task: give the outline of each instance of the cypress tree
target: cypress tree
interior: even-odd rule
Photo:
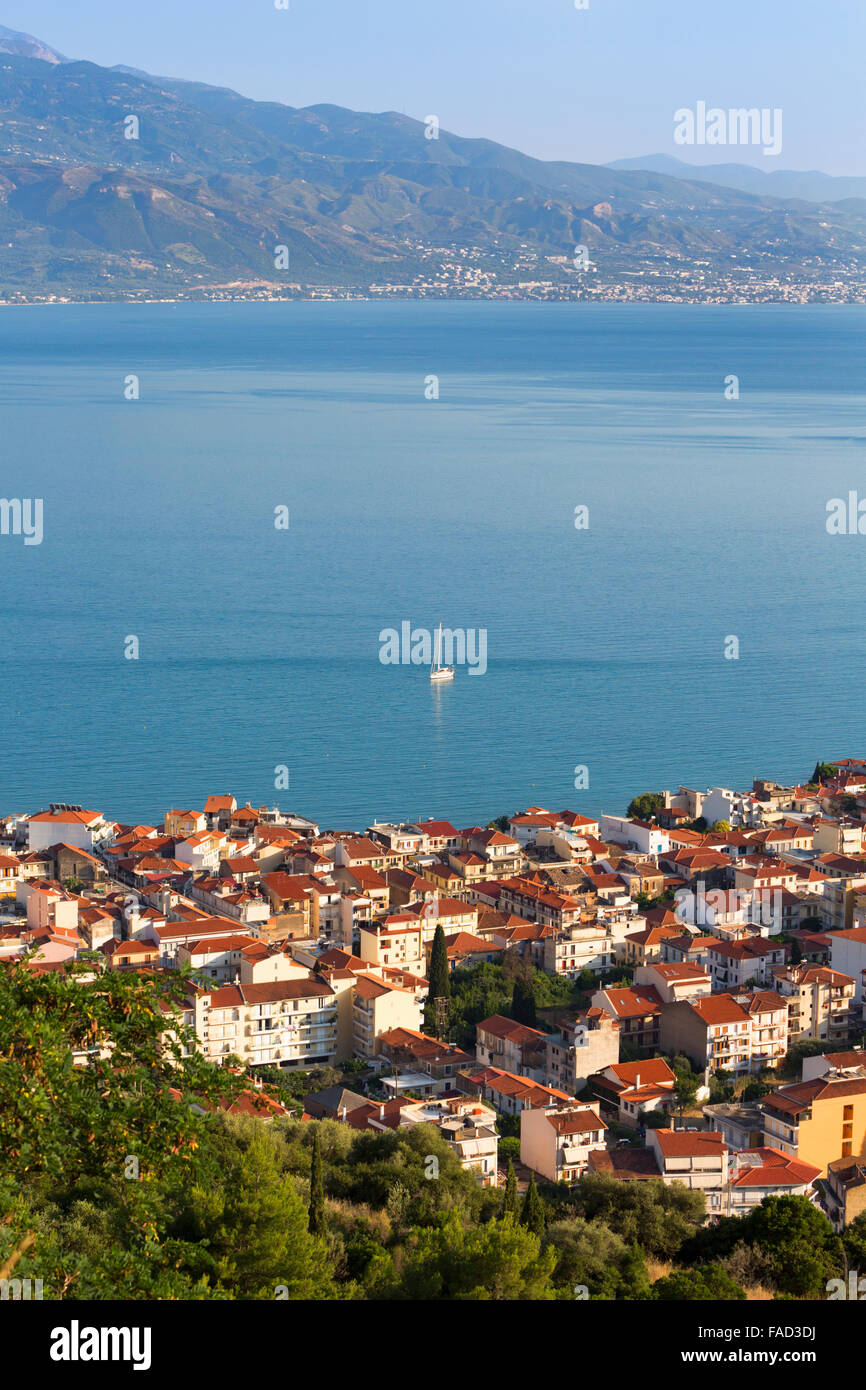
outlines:
[[[540,1237],[543,1233],[545,1228],[545,1218],[544,1209],[536,1186],[534,1173],[532,1173],[525,1197],[521,1217],[521,1224]]]
[[[443,926],[439,923],[436,927],[431,951],[428,981],[427,1015],[432,1024],[435,1019],[435,1001],[439,998],[450,999],[451,990],[447,954],[446,940]]]
[[[319,1128],[316,1126],[313,1142],[308,1229],[311,1235],[318,1236],[323,1235],[325,1231],[325,1208],[323,1174]]]
[[[514,1020],[531,1027],[535,1026],[537,1019],[535,999],[532,983],[524,973],[515,978],[512,997],[512,1016]]]
[[[516,1177],[514,1169],[513,1160],[509,1159],[502,1211],[502,1216],[512,1215],[515,1223],[519,1220],[519,1201]]]

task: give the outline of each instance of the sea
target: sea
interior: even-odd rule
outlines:
[[[14,509],[0,538],[0,813],[74,802],[122,821],[156,823],[167,809],[197,809],[216,792],[306,815],[333,829],[431,816],[470,826],[528,807],[621,812],[636,792],[749,785],[755,775],[789,783],[807,778],[817,760],[866,755],[866,537],[857,530],[858,496],[866,497],[866,330],[859,306],[726,306],[354,301],[5,307],[0,312],[0,439],[3,499],[42,502],[41,544],[14,533]],[[458,664],[453,682],[432,686],[426,665],[381,660],[387,630],[433,633],[439,623],[486,641],[486,670]],[[853,507],[853,535],[827,531],[832,499]]]

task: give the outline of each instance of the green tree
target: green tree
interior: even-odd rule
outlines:
[[[441,998],[450,999],[451,993],[451,985],[445,934],[442,923],[436,925],[431,953],[428,979],[429,983],[425,1019],[428,1028],[435,1029],[436,1023],[436,1000]]]
[[[399,1283],[392,1288],[391,1297],[416,1301],[431,1300],[489,1301],[494,1300],[552,1300],[555,1296],[551,1280],[557,1256],[553,1249],[542,1251],[539,1237],[531,1231],[508,1220],[490,1222],[468,1230],[453,1212],[439,1226],[418,1232],[413,1245],[406,1254]]]
[[[647,821],[651,819],[657,810],[664,807],[665,801],[664,794],[659,792],[641,794],[632,799],[627,809],[627,818]]]
[[[543,1234],[546,1223],[544,1207],[536,1186],[535,1175],[531,1173],[521,1213],[521,1224],[539,1237]]]
[[[635,1246],[630,1246],[618,1235],[601,1222],[591,1222],[578,1218],[552,1223],[547,1230],[543,1242],[556,1250],[557,1260],[554,1276],[556,1286],[568,1291],[572,1296],[576,1285],[585,1285],[592,1299],[648,1299],[652,1297],[650,1283],[643,1258]]]
[[[850,1269],[855,1269],[866,1274],[866,1213],[860,1213],[845,1229],[841,1238]]]
[[[202,1273],[240,1299],[274,1299],[276,1289],[286,1290],[283,1296],[291,1300],[325,1298],[333,1294],[324,1247],[308,1230],[309,1214],[290,1176],[282,1171],[280,1139],[260,1122],[244,1118],[227,1122],[222,1151],[222,1174],[218,1181],[193,1188],[184,1220],[179,1224],[178,1235],[186,1238],[177,1253],[195,1273]]]
[[[675,1071],[676,1079],[674,1090],[679,1114],[681,1118],[685,1110],[690,1108],[695,1104],[699,1083],[698,1079],[691,1071],[680,1068]]]
[[[325,1204],[320,1134],[317,1126],[314,1134],[312,1151],[308,1229],[311,1235],[316,1236],[324,1235],[325,1229]]]
[[[701,1229],[705,1216],[705,1198],[701,1191],[687,1189],[682,1184],[665,1185],[660,1178],[625,1184],[604,1174],[587,1173],[571,1188],[568,1198],[572,1213],[591,1221],[600,1221],[622,1237],[626,1244],[635,1244],[647,1255],[662,1259],[675,1258],[685,1241]]]
[[[514,1020],[534,1028],[537,1021],[536,1001],[532,983],[526,973],[522,972],[515,979],[513,989],[511,1005],[511,1015]]]
[[[150,976],[124,971],[101,971],[90,958],[59,972],[34,973],[23,965],[9,964],[0,969],[0,1146],[4,1173],[26,1183],[40,1174],[57,1184],[118,1179],[118,1193],[135,1200],[136,1185],[124,1179],[129,1155],[150,1180],[194,1171],[203,1122],[182,1098],[213,1103],[236,1094],[242,1085],[226,1071],[212,1067],[194,1050],[195,1036],[183,1027],[179,1010],[185,999],[186,981],[174,972]],[[73,1065],[74,1054],[88,1064]]]
[[[731,832],[731,824],[726,820],[721,819],[714,822],[710,827],[710,832],[717,834],[727,834]]]
[[[822,784],[826,782],[834,781],[838,775],[838,767],[830,763],[817,761],[809,785]]]
[[[509,1157],[506,1182],[503,1199],[502,1216],[511,1215],[516,1223],[519,1217],[519,1200],[516,1177],[513,1162]]]
[[[767,1197],[743,1222],[742,1236],[749,1243],[758,1245],[770,1264],[773,1281],[778,1289],[797,1298],[824,1298],[827,1281],[842,1272],[843,1261],[839,1243],[827,1218],[806,1197],[785,1195]]]
[[[747,1296],[744,1289],[734,1281],[724,1269],[715,1265],[708,1265],[694,1269],[678,1271],[657,1281],[653,1286],[653,1298],[664,1301],[745,1301]]]

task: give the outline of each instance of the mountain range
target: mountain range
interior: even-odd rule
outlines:
[[[744,264],[765,277],[846,276],[861,284],[866,255],[866,197],[827,197],[816,202],[741,186],[673,160],[658,170],[645,161],[625,161],[615,166],[541,161],[489,140],[462,138],[393,112],[362,113],[327,104],[300,108],[245,98],[232,90],[66,58],[41,40],[0,28],[0,117],[4,136],[0,167],[0,299],[169,295],[229,286],[239,294],[264,283],[276,293],[307,293],[315,286],[436,285],[447,289],[479,283],[463,274],[468,263],[499,287],[549,279],[569,294],[575,290],[574,247],[585,244],[601,281],[646,274],[676,276],[701,265],[716,277]],[[288,269],[275,267],[277,247],[287,247]],[[755,172],[759,178],[825,178]]]
[[[710,182],[717,185],[781,199],[800,199],[813,202],[837,202],[851,198],[866,199],[866,177],[828,175],[818,171],[766,170],[754,166],[736,163],[718,163],[706,165],[695,165],[665,154],[613,161],[605,167],[618,170],[657,172],[680,178]]]

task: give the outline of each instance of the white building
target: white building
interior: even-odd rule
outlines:
[[[60,843],[91,852],[100,844],[111,836],[114,827],[105,821],[101,813],[77,808],[71,809],[54,805],[47,811],[42,811],[28,818],[28,849],[39,852]]]
[[[670,848],[670,840],[666,831],[643,822],[602,813],[600,819],[600,836],[603,841],[626,845],[628,848],[639,851],[643,856],[651,856],[666,853]]]

